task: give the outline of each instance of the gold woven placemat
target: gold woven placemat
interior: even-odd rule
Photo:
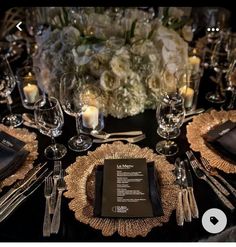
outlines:
[[[67,191],[63,194],[67,197],[72,199],[69,204],[69,208],[74,211],[76,220],[89,225],[93,228],[102,231],[103,236],[112,236],[115,232],[124,237],[146,236],[154,227],[163,225],[163,223],[168,222],[171,215],[172,211],[176,209],[177,197],[180,188],[174,184],[175,178],[173,174],[174,166],[167,161],[164,156],[157,155],[150,148],[140,148],[139,146],[132,144],[125,144],[121,142],[115,142],[111,144],[104,144],[92,152],[88,152],[88,156],[77,157],[76,162],[71,165],[66,169],[67,175],[65,179],[67,186]],[[93,206],[92,202],[94,198],[94,188],[95,184],[94,179],[94,168],[98,165],[103,165],[105,159],[111,159],[113,158],[146,158],[147,162],[154,161],[157,170],[160,187],[162,204],[164,215],[165,216],[149,218],[124,219],[104,218],[93,217]]]
[[[202,136],[207,133],[211,129],[218,125],[223,123],[229,120],[236,122],[236,110],[226,111],[219,111],[213,110],[208,113],[204,113],[194,117],[192,122],[187,125],[187,138],[191,148],[194,151],[200,152],[203,157],[207,159],[212,167],[217,168],[227,173],[236,173],[236,165],[232,164],[230,161],[225,159],[221,156],[215,151],[207,146]]]
[[[5,132],[11,135],[20,140],[24,141],[27,144],[23,147],[30,152],[27,157],[25,161],[14,174],[0,181],[0,191],[1,191],[3,187],[12,185],[16,181],[24,178],[28,171],[32,169],[34,160],[36,160],[38,156],[38,142],[36,139],[36,134],[28,131],[27,129],[23,128],[10,128],[0,124],[0,130]]]

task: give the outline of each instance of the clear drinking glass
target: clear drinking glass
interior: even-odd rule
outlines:
[[[178,151],[179,150],[177,144],[172,140],[170,139],[176,138],[179,133],[179,129],[183,123],[185,115],[184,100],[183,98],[180,94],[174,93],[168,95],[168,97],[163,97],[160,103],[157,108],[156,115],[158,126],[157,132],[161,137],[167,139],[157,143],[156,147],[156,151],[160,154],[164,154],[166,156],[170,156],[175,155]]]
[[[13,114],[11,106],[12,102],[11,94],[16,84],[16,79],[13,73],[9,63],[6,57],[2,55],[0,57],[0,96],[6,98],[7,102],[7,104],[10,114],[6,116],[2,119],[2,123],[7,126],[14,127],[16,127],[20,125],[23,121],[21,115],[17,114]]]
[[[229,110],[234,109],[235,105],[236,95],[236,59],[232,59],[232,61],[229,66],[229,68],[226,74],[227,88],[228,91],[231,91],[231,97],[228,107],[227,105],[227,110]]]
[[[206,99],[210,102],[215,103],[224,103],[225,101],[225,97],[223,94],[223,89],[222,91],[223,86],[222,81],[222,75],[226,73],[229,66],[228,56],[227,47],[228,37],[226,33],[222,32],[221,31],[221,35],[214,48],[211,58],[211,66],[217,74],[216,83],[216,89],[214,92],[210,92],[206,95]]]
[[[36,102],[34,111],[35,121],[41,133],[50,137],[51,137],[52,144],[47,147],[44,151],[45,156],[49,159],[52,160],[58,160],[65,156],[67,152],[67,150],[65,146],[61,144],[56,143],[54,138],[62,134],[62,128],[64,124],[64,119],[63,112],[60,106],[59,102],[56,98],[52,97],[47,98],[43,97]]]
[[[74,72],[70,72],[72,73],[66,73],[61,77],[60,86],[60,101],[62,105],[63,110],[69,115],[75,117],[76,121],[76,125],[77,135],[72,137],[68,142],[68,145],[70,149],[74,151],[79,152],[85,151],[90,148],[92,144],[92,140],[89,136],[82,134],[81,133],[81,126],[80,117],[81,119],[84,104],[81,98],[82,89],[81,84],[81,78]]]
[[[158,135],[165,139],[167,139],[157,143],[156,147],[156,151],[161,154],[168,156],[175,155],[178,151],[178,147],[176,143],[172,139],[176,138],[180,133],[180,128],[183,123],[185,115],[184,97],[183,96],[187,88],[187,80],[182,80],[183,74],[177,73],[182,69],[175,63],[167,63],[164,67],[162,72],[161,83],[161,95],[160,100],[157,106],[156,115],[158,127],[157,130]]]

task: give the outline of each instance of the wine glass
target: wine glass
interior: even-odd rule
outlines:
[[[0,58],[0,96],[6,98],[7,105],[9,110],[10,114],[6,116],[2,119],[2,123],[7,126],[14,127],[21,125],[23,121],[21,115],[12,113],[12,106],[11,108],[12,101],[11,94],[16,84],[16,79],[13,73],[9,63],[7,59],[4,55],[1,55]]]
[[[62,128],[64,124],[64,119],[63,112],[57,99],[53,97],[47,97],[49,98],[42,97],[35,103],[35,107],[34,112],[35,121],[41,133],[50,137],[51,137],[52,144],[47,147],[44,151],[45,156],[49,159],[52,160],[58,160],[65,156],[67,152],[67,150],[65,146],[61,144],[56,143],[54,138],[62,134]]]
[[[228,110],[234,109],[235,102],[236,98],[236,59],[232,59],[232,61],[226,74],[227,85],[227,89],[229,92],[230,90],[232,94],[231,97],[229,104],[226,108]]]
[[[177,73],[178,69],[176,63],[170,63],[166,64],[162,72],[161,91],[161,96],[160,101],[157,107],[156,114],[157,121],[158,125],[157,131],[158,135],[167,140],[159,141],[156,146],[156,150],[159,154],[163,154],[167,156],[175,155],[178,151],[178,147],[176,143],[172,139],[176,138],[180,133],[180,128],[183,123],[185,115],[184,99],[183,94],[185,93],[183,89],[187,90],[187,86],[182,84],[184,80],[180,80],[179,73]]]
[[[216,88],[215,92],[211,92],[207,93],[206,98],[209,102],[216,103],[223,103],[225,102],[225,98],[222,92],[221,88],[223,87],[222,82],[222,75],[227,72],[229,65],[227,48],[228,36],[225,32],[221,32],[220,38],[215,45],[211,58],[211,66],[217,74],[216,83]]]
[[[92,139],[88,136],[83,134],[81,134],[81,126],[80,117],[81,119],[84,104],[81,98],[82,94],[81,78],[74,72],[70,72],[62,75],[60,83],[60,101],[62,105],[63,110],[69,115],[75,117],[76,123],[76,127],[77,135],[72,137],[68,142],[68,145],[71,150],[78,152],[86,151],[87,150],[91,147],[92,143]]]

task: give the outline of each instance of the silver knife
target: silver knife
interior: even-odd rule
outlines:
[[[193,184],[192,175],[190,169],[189,163],[188,160],[185,159],[184,161],[186,170],[187,186],[188,193],[190,206],[191,211],[193,219],[194,218],[199,218],[199,212],[195,197],[193,189]]]
[[[40,177],[40,179],[35,181],[18,197],[16,199],[4,212],[0,217],[0,222],[1,222],[5,219],[29,196],[40,187],[40,185],[44,182],[44,178],[50,176],[52,173],[52,171],[51,171],[45,176]],[[41,174],[43,174],[47,173],[48,169],[47,167],[44,172]]]
[[[181,171],[182,175],[181,177],[183,189],[182,188],[183,197],[183,201],[184,217],[186,222],[191,222],[192,216],[190,207],[190,203],[189,200],[187,187],[188,187],[186,175],[186,171],[185,168],[184,163],[185,162],[181,161]]]
[[[180,186],[180,190],[178,194],[178,198],[176,210],[176,221],[178,226],[183,226],[184,224],[184,214],[183,201],[182,184],[181,175],[182,177],[180,165],[181,160],[178,157],[175,161],[176,170],[175,168],[176,180],[177,184],[181,185]]]
[[[43,165],[39,164],[30,170],[27,174],[24,179],[19,181],[20,182],[15,183],[13,187],[5,194],[0,198],[0,206],[2,206],[6,201],[6,200],[19,190],[24,187],[27,183],[31,181],[35,176],[47,163],[46,161]]]
[[[48,169],[47,167],[37,178],[33,180],[28,184],[27,183],[27,187],[25,187],[21,190],[19,190],[10,197],[9,200],[8,200],[1,206],[0,211],[0,218],[1,216],[10,205],[22,194],[29,189],[30,189],[32,184],[33,184],[42,178],[45,173]]]

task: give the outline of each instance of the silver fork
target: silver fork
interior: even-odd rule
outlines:
[[[60,177],[61,169],[61,161],[54,161],[53,179],[53,188],[51,196],[50,205],[50,214],[53,214],[55,209],[56,203],[57,186],[58,181]]]
[[[126,138],[123,137],[119,138],[112,138],[101,140],[103,139],[94,139],[93,142],[96,143],[104,143],[108,142],[117,141],[123,140],[128,142],[130,143],[134,143],[142,140],[146,138],[145,134],[143,134],[138,136]]]
[[[43,230],[43,236],[47,237],[50,236],[51,221],[50,217],[50,213],[49,209],[50,205],[50,199],[52,191],[53,185],[52,177],[50,176],[45,179],[44,194],[46,200],[45,211],[44,217]]]
[[[66,184],[64,179],[65,171],[63,170],[61,170],[61,174],[60,179],[59,179],[57,188],[58,190],[58,195],[57,199],[56,206],[53,217],[51,227],[51,233],[53,233],[57,234],[59,230],[61,217],[61,200],[63,191],[66,189]]]

